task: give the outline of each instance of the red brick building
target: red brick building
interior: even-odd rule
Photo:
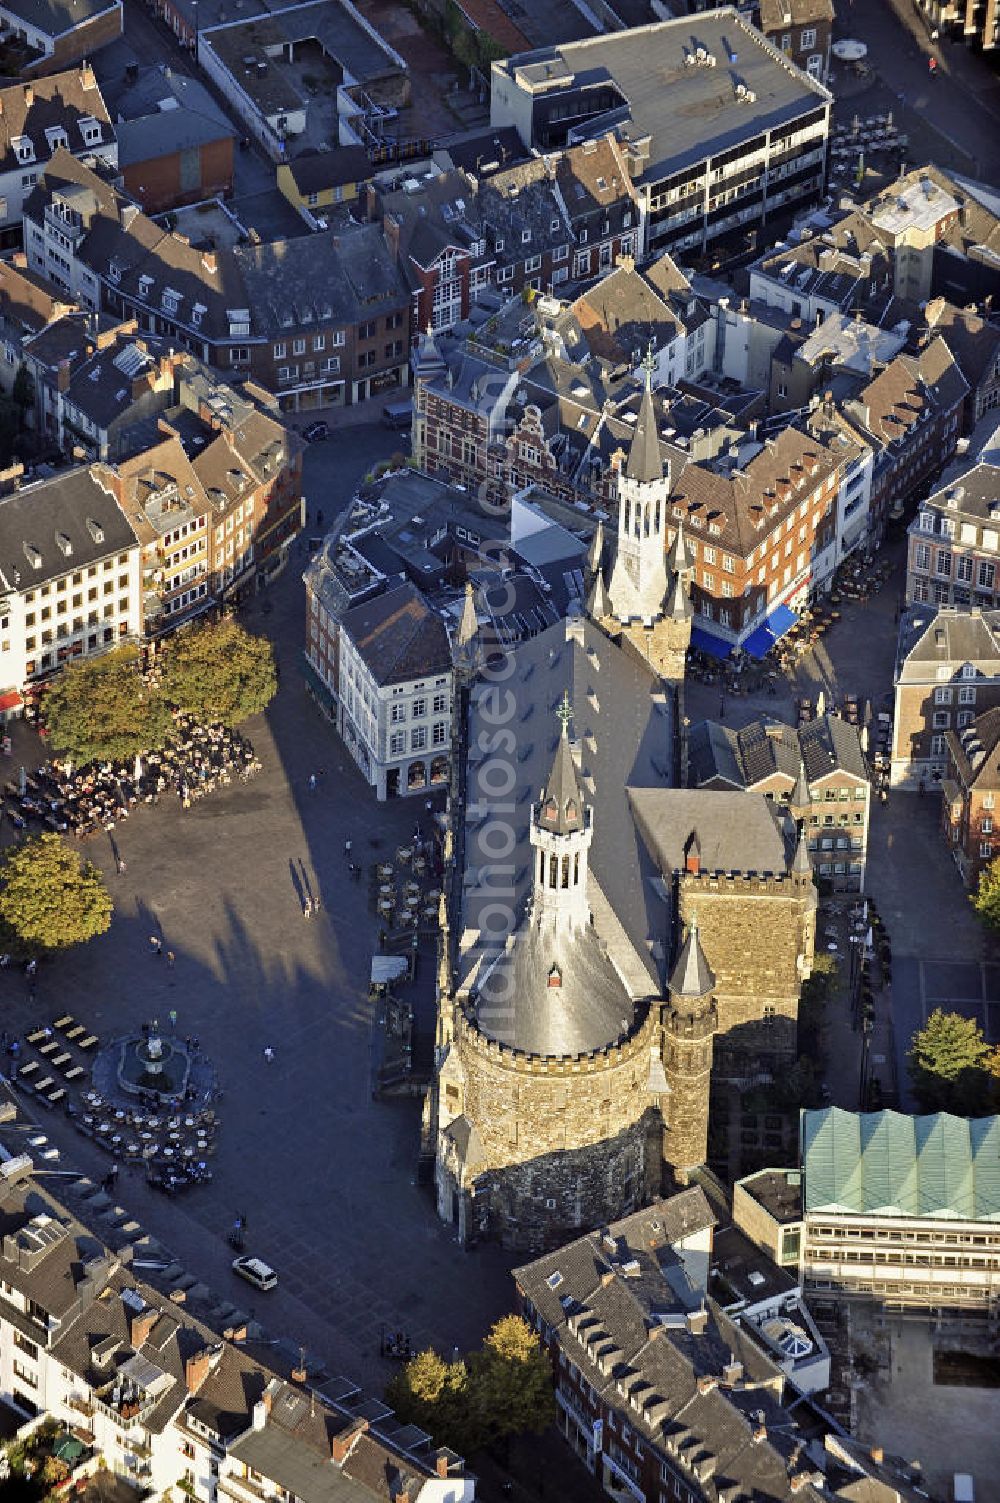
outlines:
[[[125,190],[150,214],[215,197],[230,197],[234,186],[234,128],[199,81],[165,68],[154,71],[149,81],[142,84],[145,108],[132,110],[127,99],[117,129],[120,167]]]
[[[1000,709],[992,707],[963,729],[948,731],[945,736],[947,767],[942,783],[942,829],[966,887],[973,889],[977,886],[980,874],[1000,853],[1000,827],[997,823],[997,800],[1000,795],[1000,766],[997,755],[1000,744]]]
[[[692,593],[696,626],[729,646],[740,645],[779,604],[797,604],[832,573],[835,563],[836,500],[844,458],[814,436],[789,426],[774,439],[757,446],[757,454],[733,464],[688,464],[671,490],[671,544],[680,523],[693,560]]]

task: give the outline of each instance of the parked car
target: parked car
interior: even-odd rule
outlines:
[[[278,1273],[260,1259],[249,1255],[243,1255],[232,1260],[232,1268],[235,1273],[263,1291],[267,1291],[276,1287],[278,1280]]]
[[[383,408],[383,423],[387,426],[397,430],[408,429],[412,426],[413,406],[411,398],[401,401],[386,404]]]
[[[309,424],[303,431],[303,435],[306,441],[311,443],[326,440],[329,436],[329,425],[324,421],[320,420]]]

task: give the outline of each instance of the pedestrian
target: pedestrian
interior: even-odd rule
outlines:
[[[168,1015],[172,1032],[176,1032],[176,1026],[178,1019],[178,1015],[176,1009],[171,1009]]]
[[[311,773],[309,777],[309,790],[315,792],[317,788],[317,778],[315,773]]]
[[[312,915],[313,909],[313,902],[310,897],[306,897],[303,906],[303,916],[307,918]]]
[[[168,967],[172,968],[175,962],[175,954],[171,951],[167,951],[166,956]],[[172,1018],[177,1015],[172,1014]]]
[[[124,859],[120,855],[117,859],[117,871],[119,876],[126,874],[127,867]]]
[[[265,1061],[270,1064],[275,1059],[275,1053],[273,1048],[269,1045],[264,1047],[263,1054]]]
[[[348,838],[345,840],[344,851],[346,857],[350,858],[352,850],[352,840]]]
[[[157,956],[161,956],[163,951],[163,943],[161,939],[155,935],[151,935],[149,940],[152,950],[153,955]]]
[[[432,800],[428,799],[425,802],[425,809],[428,813],[432,812],[433,806]]]

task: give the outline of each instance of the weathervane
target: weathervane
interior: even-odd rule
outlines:
[[[562,729],[561,735],[567,738],[569,722],[573,717],[573,711],[569,701],[568,690],[564,689],[564,694],[555,712],[561,723]]]

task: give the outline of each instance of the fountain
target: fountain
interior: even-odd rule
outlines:
[[[188,1048],[177,1039],[165,1039],[159,1035],[155,1021],[141,1038],[128,1038],[121,1043],[117,1075],[118,1082],[122,1089],[131,1094],[152,1092],[164,1099],[183,1095],[188,1085],[192,1062]]]

